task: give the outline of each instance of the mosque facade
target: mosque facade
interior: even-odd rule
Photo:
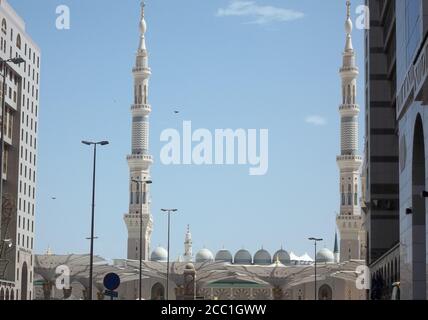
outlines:
[[[342,128],[342,153],[337,159],[340,170],[341,209],[337,221],[340,237],[340,251],[336,233],[333,252],[327,248],[320,249],[313,258],[306,253],[301,256],[282,248],[272,253],[263,248],[253,254],[244,248],[234,253],[224,248],[215,253],[207,248],[202,248],[194,254],[190,226],[185,233],[183,254],[175,261],[168,259],[168,251],[161,246],[150,251],[150,241],[153,223],[149,205],[145,200],[148,190],[144,190],[145,195],[141,196],[142,192],[133,181],[149,179],[152,159],[148,152],[149,116],[151,108],[148,102],[148,80],[151,73],[147,59],[148,55],[145,41],[146,25],[143,5],[140,26],[141,38],[134,70],[135,90],[135,102],[132,107],[133,121],[132,155],[128,157],[130,169],[130,211],[124,216],[128,230],[128,259],[117,259],[110,263],[101,257],[95,258],[93,291],[98,293],[95,298],[104,299],[103,276],[113,271],[121,277],[122,282],[118,292],[118,300],[136,300],[139,292],[139,266],[142,259],[142,298],[146,300],[163,300],[167,296],[173,300],[314,300],[363,300],[367,299],[366,290],[358,285],[361,280],[360,267],[366,264],[362,257],[360,233],[361,227],[360,206],[358,202],[359,172],[362,160],[358,153],[358,116],[359,108],[355,100],[357,69],[355,65],[355,55],[351,40],[352,24],[350,17],[350,4],[348,0],[348,14],[345,26],[346,44],[341,74],[343,91],[343,103],[340,108]],[[36,299],[86,299],[89,291],[88,272],[89,257],[85,255],[56,255],[50,252],[35,257],[35,287]],[[57,268],[62,265],[68,265],[70,273],[69,286],[63,287],[57,285]],[[142,225],[143,248],[139,247],[139,230]]]

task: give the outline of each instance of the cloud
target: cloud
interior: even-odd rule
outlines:
[[[308,125],[309,124],[316,126],[324,126],[327,124],[327,120],[323,117],[318,115],[312,115],[307,117],[306,117],[305,121]]]
[[[217,12],[217,16],[221,17],[230,16],[241,16],[250,17],[254,19],[249,23],[260,24],[265,24],[273,22],[283,22],[295,20],[303,17],[305,15],[303,13],[298,11],[277,7],[266,5],[258,5],[255,1],[243,0],[230,0],[229,5],[225,8],[220,8]]]

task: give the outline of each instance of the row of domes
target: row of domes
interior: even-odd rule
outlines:
[[[273,256],[265,249],[258,250],[253,257],[248,250],[242,249],[240,250],[233,256],[229,250],[222,249],[214,256],[210,250],[204,248],[197,252],[195,259],[195,263],[212,262],[214,261],[219,262],[232,263],[240,265],[249,265],[253,264],[258,265],[269,265],[278,261],[285,265],[289,264],[297,258],[291,258],[289,253],[282,249],[278,250]],[[324,263],[331,263],[335,262],[335,258],[333,252],[326,248],[319,250],[316,256],[317,262]],[[166,262],[168,255],[167,250],[161,247],[158,247],[151,253],[151,261]]]

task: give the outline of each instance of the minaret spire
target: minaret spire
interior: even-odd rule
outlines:
[[[359,73],[356,63],[355,53],[352,44],[352,32],[353,26],[351,18],[351,2],[346,0],[346,19],[345,24],[346,42],[345,49],[343,53],[343,63],[340,70],[340,74],[342,85],[342,103],[339,108],[341,123],[341,152],[337,159],[337,163],[340,170],[340,181],[339,185],[340,195],[340,212],[337,218],[337,224],[340,234],[340,247],[341,261],[347,260],[349,256],[353,259],[360,259],[359,232],[361,228],[361,208],[359,202],[360,168],[362,164],[362,157],[358,154],[359,136],[359,125],[358,120],[360,109],[356,101],[357,85],[357,80]],[[345,253],[351,253],[348,255],[344,256]]]
[[[337,230],[335,233],[334,250],[333,252],[334,254],[335,261],[337,264],[340,260],[339,253],[338,241]]]
[[[352,36],[351,36],[353,28],[353,24],[351,18],[351,2],[348,0],[346,4],[347,6],[347,18],[345,24],[345,31],[347,36],[346,41],[345,52],[348,52],[353,51]]]
[[[346,4],[347,6],[347,19],[350,19],[351,15],[351,1],[349,0],[347,0]]]
[[[124,219],[128,229],[128,259],[139,260],[139,225],[142,218],[143,236],[142,260],[147,260],[149,256],[153,220],[150,210],[150,200],[144,203],[144,199],[150,199],[149,192],[149,185],[142,183],[135,183],[135,181],[141,181],[150,180],[150,167],[153,163],[153,159],[149,152],[149,116],[152,110],[148,100],[148,90],[151,73],[148,62],[148,54],[145,41],[145,36],[147,29],[145,18],[145,3],[141,2],[140,37],[140,41],[136,56],[135,68],[133,68],[134,88],[134,100],[131,107],[132,119],[132,148],[131,153],[127,158],[130,172],[129,187],[130,195],[129,208],[129,212],[125,215]],[[142,197],[144,191],[146,196]]]

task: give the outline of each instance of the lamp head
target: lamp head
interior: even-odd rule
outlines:
[[[10,62],[15,63],[13,64],[19,65],[26,62],[25,61],[22,57],[17,57],[19,58],[14,58],[10,59]]]

